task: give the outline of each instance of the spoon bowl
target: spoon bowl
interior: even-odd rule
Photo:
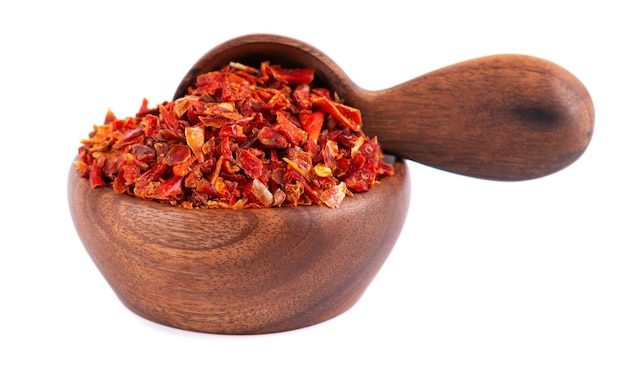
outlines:
[[[315,68],[315,79],[319,85],[336,92],[347,104],[361,111],[365,133],[371,137],[377,136],[383,150],[390,154],[444,170],[468,176],[494,180],[527,180],[549,175],[570,165],[582,155],[591,140],[594,124],[594,108],[590,95],[582,83],[570,72],[547,60],[529,56],[511,54],[489,56],[466,61],[443,68],[382,91],[368,91],[357,86],[335,62],[319,50],[304,42],[283,36],[263,34],[252,34],[232,39],[210,50],[198,60],[184,77],[177,89],[174,98],[183,97],[198,75],[220,68],[232,61],[254,66],[265,60],[288,67]]]
[[[384,178],[368,192],[346,198],[338,208],[332,209],[316,205],[295,207],[239,210],[205,209],[191,210],[147,201],[126,195],[118,194],[108,187],[92,189],[88,180],[80,178],[74,166],[70,170],[68,184],[69,207],[79,237],[96,266],[124,305],[139,316],[166,326],[201,332],[225,334],[262,334],[297,329],[322,322],[341,314],[357,302],[389,255],[403,227],[410,200],[410,180],[404,160],[394,162],[394,176]]]

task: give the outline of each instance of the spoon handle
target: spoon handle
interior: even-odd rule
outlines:
[[[368,136],[377,136],[385,152],[441,169],[469,176],[495,180],[523,180],[541,177],[562,169],[574,162],[586,149],[593,133],[594,109],[589,93],[578,79],[561,67],[543,59],[520,55],[495,55],[462,62],[427,74],[386,90],[376,91],[361,90],[357,100],[362,99],[359,104],[365,125],[364,130]]]

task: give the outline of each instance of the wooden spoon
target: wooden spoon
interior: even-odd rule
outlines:
[[[198,75],[218,69],[233,61],[256,67],[265,60],[286,67],[311,67],[315,69],[317,84],[337,93],[349,105],[361,110],[364,125],[363,130],[370,137],[376,136],[385,152],[441,169],[468,176],[496,180],[523,180],[541,177],[565,168],[579,158],[587,147],[592,136],[594,123],[594,108],[589,93],[580,81],[568,71],[546,60],[528,56],[511,54],[489,56],[459,63],[437,70],[391,88],[378,91],[371,91],[360,88],[326,55],[312,46],[297,40],[277,35],[255,34],[232,39],[214,48],[201,57],[182,80],[175,94],[175,99],[185,95]]]
[[[313,67],[317,84],[338,93],[347,105],[360,109],[363,119],[363,131],[370,137],[377,136],[384,152],[441,169],[464,175],[495,180],[523,180],[541,177],[563,169],[578,159],[586,149],[593,133],[594,110],[591,98],[582,83],[568,71],[546,60],[524,55],[495,55],[466,61],[437,70],[391,88],[378,91],[368,91],[359,87],[325,54],[304,42],[281,36],[262,34],[255,34],[232,39],[210,50],[191,68],[176,90],[175,99],[185,95],[199,74],[219,69],[233,60],[254,67],[267,60],[285,67]]]

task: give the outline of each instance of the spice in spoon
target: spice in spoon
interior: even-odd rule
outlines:
[[[370,138],[363,133],[360,111],[346,105],[327,89],[313,87],[314,69],[287,69],[264,61],[258,69],[238,63],[231,63],[219,70],[200,75],[184,97],[149,108],[146,98],[135,116],[119,119],[109,110],[102,125],[95,126],[88,139],[82,139],[76,166],[82,177],[88,179],[92,187],[110,186],[118,193],[187,208],[221,208],[232,209],[279,207],[319,204],[337,208],[346,196],[368,191],[383,177],[393,175],[393,167],[384,161],[382,151],[376,137]]]

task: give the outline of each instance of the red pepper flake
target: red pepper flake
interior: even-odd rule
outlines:
[[[94,188],[101,186],[105,186],[107,185],[103,178],[102,177],[100,168],[97,166],[95,162],[90,166],[89,177],[90,183],[93,189]]]
[[[234,209],[321,204],[334,209],[341,204],[346,195],[370,190],[382,177],[393,175],[393,166],[385,162],[376,137],[369,139],[361,130],[362,121],[359,110],[344,104],[327,89],[310,87],[314,77],[314,69],[290,69],[264,62],[257,68],[235,63],[199,76],[187,95],[175,101],[167,101],[150,109],[145,98],[134,118],[118,119],[109,109],[102,125],[96,126],[87,139],[82,140],[76,167],[82,177],[88,179],[92,187],[111,186],[116,192],[186,208],[221,208]]]

